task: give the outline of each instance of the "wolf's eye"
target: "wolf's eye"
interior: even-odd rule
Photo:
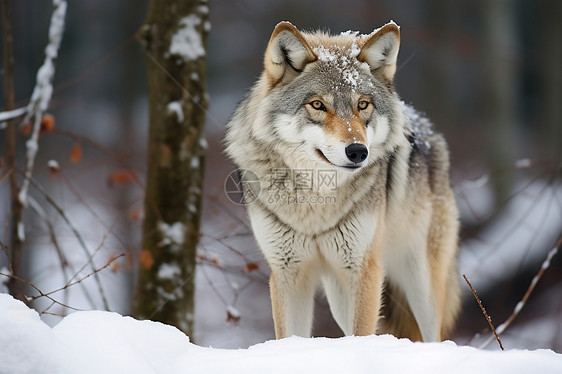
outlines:
[[[310,101],[309,105],[316,110],[327,111],[326,107],[325,106],[322,101],[318,100],[315,100],[311,102]]]
[[[365,100],[362,100],[358,102],[358,110],[363,110],[367,109],[370,104],[370,102]]]

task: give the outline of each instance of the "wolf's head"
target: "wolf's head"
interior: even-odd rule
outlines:
[[[388,151],[388,144],[394,133],[401,131],[392,124],[400,121],[396,117],[400,115],[397,109],[398,98],[393,88],[393,83],[400,38],[399,26],[392,22],[366,36],[350,31],[336,35],[330,35],[320,32],[313,33],[301,32],[289,22],[281,22],[274,28],[264,58],[265,70],[249,98],[248,109],[253,113],[250,128],[251,136],[266,144],[281,157],[289,168],[319,168],[353,171],[360,169]]]

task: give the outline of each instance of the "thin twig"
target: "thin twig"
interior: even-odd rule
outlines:
[[[31,300],[41,297],[45,297],[50,300],[54,303],[66,308],[76,311],[81,311],[81,309],[75,308],[60,302],[55,299],[49,295],[44,293],[34,284],[18,276],[11,274],[0,273],[0,276],[4,276],[18,281],[31,287],[37,292],[40,294],[36,297],[32,297]]]
[[[540,269],[531,282],[529,286],[522,299],[516,305],[512,313],[509,317],[505,322],[498,326],[497,331],[497,336],[503,333],[511,324],[519,314],[525,305],[529,297],[535,288],[538,282],[549,267],[552,259],[557,253],[559,249],[562,245],[562,235],[558,240],[555,246],[548,253],[546,258],[542,264]],[[485,342],[481,344],[480,349],[487,347],[493,339],[493,337],[489,337]],[[496,334],[496,331],[493,332]]]
[[[110,258],[107,263],[103,266],[94,270],[93,272],[86,275],[81,278],[74,281],[66,283],[63,287],[47,292],[43,292],[41,289],[31,282],[12,274],[6,274],[0,272],[0,276],[4,276],[9,278],[14,279],[27,285],[33,288],[39,295],[28,297],[28,301],[33,301],[42,297],[49,299],[53,303],[44,310],[46,312],[55,304],[59,305],[66,308],[76,311],[81,311],[81,309],[75,308],[63,303],[58,301],[51,296],[53,294],[59,292],[77,284],[96,274],[110,266],[113,262],[120,258],[124,256],[124,254],[120,254],[120,255]]]
[[[66,277],[65,282],[70,282],[72,279],[68,273],[68,267],[74,272],[73,266],[66,258],[57,238],[54,226],[50,219],[48,215],[38,202],[34,199],[30,197],[29,200],[29,205],[43,221],[47,226],[49,233],[50,238],[52,243],[56,250],[60,260],[61,265],[61,269],[65,277]],[[81,283],[80,284],[84,295],[92,308],[96,309],[95,303],[87,288]],[[65,292],[65,302],[66,304],[68,295]]]
[[[101,267],[96,269],[92,272],[76,280],[67,283],[63,286],[57,289],[45,293],[41,296],[47,296],[67,289],[70,287],[80,283],[94,275],[102,271],[113,264],[116,260],[126,255],[122,253],[122,254],[112,257],[106,262],[106,264]]]
[[[466,275],[463,274],[463,277],[470,288],[474,296],[477,301],[479,306],[489,325],[502,351],[504,348],[500,339],[492,323],[491,319],[483,306],[481,301],[478,296],[475,290],[472,286]]]
[[[46,200],[55,210],[63,219],[69,227],[78,241],[81,247],[84,251],[87,257],[88,263],[93,271],[95,271],[95,265],[93,261],[93,256],[88,248],[84,239],[72,221],[67,214],[53,199],[41,185],[31,178],[29,180],[34,187],[44,196]],[[104,291],[102,286],[101,281],[97,273],[94,273],[94,276],[105,310],[110,310],[107,298]]]

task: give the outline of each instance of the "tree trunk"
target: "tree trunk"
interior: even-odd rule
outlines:
[[[539,109],[538,122],[536,126],[547,148],[544,152],[546,157],[553,161],[560,160],[562,156],[562,148],[560,142],[562,138],[562,74],[561,70],[562,62],[562,24],[560,20],[562,16],[562,1],[542,0],[537,3],[540,17],[538,24],[539,36],[537,71],[539,75],[540,98],[538,102]]]
[[[22,229],[17,223],[22,222],[23,212],[23,206],[18,197],[19,188],[17,179],[16,166],[16,119],[7,121],[6,134],[6,162],[10,175],[10,185],[11,215],[10,219],[12,223],[11,226],[9,256],[10,268],[12,275],[21,277],[21,261],[23,246],[23,234]],[[8,0],[1,0],[1,6],[3,29],[3,48],[4,52],[3,65],[3,71],[5,104],[4,110],[15,110],[14,70],[13,43],[9,6]],[[10,294],[16,298],[26,302],[22,288],[24,284],[11,277],[8,283],[8,287]]]
[[[149,96],[149,133],[147,186],[145,200],[145,213],[139,275],[134,306],[134,315],[138,318],[146,318],[174,325],[191,336],[193,330],[195,258],[199,234],[202,185],[206,144],[203,135],[204,122],[208,99],[205,89],[206,60],[205,55],[206,39],[209,27],[207,2],[200,0],[151,0],[148,7],[147,20],[141,31],[147,58],[147,72]]]
[[[501,0],[493,1],[479,0],[478,5],[483,24],[481,37],[483,46],[481,66],[483,70],[480,95],[484,129],[484,139],[489,168],[495,173],[513,164],[514,158],[514,136],[513,131],[515,124],[516,63],[513,36],[515,32],[514,23],[514,2],[510,0]],[[511,174],[507,173],[503,175],[496,175],[491,181],[496,207],[508,198],[511,191],[513,181]]]
[[[458,112],[455,107],[454,93],[451,88],[451,69],[455,64],[453,54],[455,22],[454,15],[455,8],[459,6],[458,2],[452,2],[448,0],[435,0],[428,2],[428,17],[427,21],[430,40],[428,51],[430,58],[425,58],[422,66],[423,78],[423,93],[421,97],[421,104],[429,116],[437,125],[442,130],[454,128],[455,116],[458,122]]]

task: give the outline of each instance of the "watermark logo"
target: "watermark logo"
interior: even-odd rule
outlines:
[[[292,169],[284,168],[277,169],[271,169],[268,175],[268,191],[288,191],[292,190],[297,191],[311,191],[314,189],[318,190],[322,189],[326,191],[335,191],[337,188],[337,172],[333,170]]]
[[[225,193],[229,200],[238,205],[245,205],[250,204],[256,200],[262,192],[268,195],[263,199],[270,204],[335,204],[336,197],[325,193],[337,190],[337,171],[331,170],[295,169],[283,168],[270,169],[262,179],[266,190],[262,191],[262,184],[256,174],[247,169],[241,169],[230,173],[226,178],[224,187]],[[315,194],[314,191],[323,191],[323,194]]]
[[[334,191],[337,189],[337,173],[333,170],[319,170],[318,173],[318,185],[321,189],[323,187],[329,190]]]
[[[251,170],[245,169],[239,169],[230,173],[225,180],[224,189],[226,195],[231,202],[238,205],[244,205],[249,204],[255,201],[261,192],[261,184],[259,179]]]

